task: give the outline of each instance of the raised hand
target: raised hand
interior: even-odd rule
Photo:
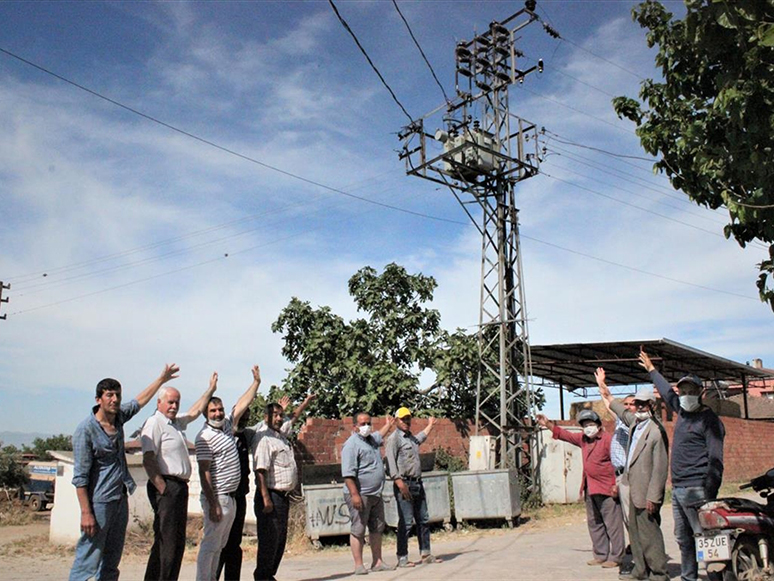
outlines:
[[[176,364],[172,363],[173,364],[167,364],[160,377],[162,384],[172,380],[178,378],[179,368]]]
[[[639,365],[649,372],[653,371],[655,368],[648,354],[641,348],[639,355]]]
[[[255,382],[259,383],[260,385],[261,381],[260,369],[258,365],[254,365],[252,368],[252,374]]]
[[[285,395],[277,402],[281,407],[284,410],[282,411],[286,410],[291,401],[289,397]]]
[[[215,392],[217,388],[218,377],[218,373],[214,371],[210,379],[209,387],[211,392]]]

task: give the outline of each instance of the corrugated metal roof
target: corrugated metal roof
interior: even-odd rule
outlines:
[[[664,338],[658,340],[544,345],[531,345],[533,376],[563,387],[569,390],[596,387],[593,372],[598,367],[603,367],[606,372],[607,383],[612,386],[649,383],[648,375],[638,363],[638,354],[641,346],[648,353],[656,367],[667,380],[673,382],[690,373],[696,374],[703,380],[717,380],[741,383],[744,376],[748,379],[774,376],[774,370],[757,368],[720,357]]]

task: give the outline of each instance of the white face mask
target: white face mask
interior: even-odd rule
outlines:
[[[588,438],[592,438],[596,436],[597,435],[599,431],[599,427],[595,424],[591,424],[584,427],[583,430],[584,435],[588,437]]]
[[[368,437],[372,432],[372,426],[370,425],[366,425],[362,426],[358,426],[358,434],[364,438]]]
[[[218,420],[210,419],[209,418],[207,423],[212,427],[217,429],[221,429],[224,427],[225,423],[225,418]]]
[[[692,412],[696,410],[700,407],[699,399],[699,395],[679,395],[680,406],[687,412]]]
[[[642,421],[646,420],[650,418],[650,412],[646,411],[639,411],[634,413],[637,421]]]

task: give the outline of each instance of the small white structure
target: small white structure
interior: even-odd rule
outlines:
[[[582,479],[583,469],[581,448],[553,438],[550,430],[542,429],[537,440],[539,449],[538,455],[540,464],[540,478],[542,497],[543,502],[565,504],[581,501],[579,493]],[[581,432],[580,427],[570,427],[562,426],[569,431],[576,432]]]
[[[53,451],[49,453],[57,460],[57,467],[54,505],[51,513],[49,541],[56,544],[75,544],[80,537],[80,509],[75,488],[72,484],[74,465],[73,452]],[[135,492],[129,496],[129,529],[136,528],[139,524],[153,520],[153,511],[147,495],[147,476],[142,463],[142,453],[126,455],[129,471],[137,485]],[[190,458],[193,469],[189,487],[188,515],[202,515],[200,498],[201,488],[195,455],[191,453]],[[251,482],[251,489],[247,497],[247,505],[246,526],[254,526],[256,522],[252,508],[253,502],[254,487]]]

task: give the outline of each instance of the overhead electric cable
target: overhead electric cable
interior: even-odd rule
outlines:
[[[725,239],[723,235],[717,232],[706,229],[651,210],[600,192],[565,179],[554,176],[542,171],[540,173],[552,179],[569,185],[596,195],[639,210],[688,227],[705,233]]]
[[[447,103],[450,101],[446,92],[443,86],[439,80],[432,66],[415,36],[408,22],[399,7],[396,0],[392,0],[394,6],[400,17],[403,21],[411,37],[429,69],[436,83],[442,92],[444,98]]]
[[[631,134],[636,134],[633,130],[629,129],[600,117],[598,117],[587,112],[562,102],[558,100],[528,88],[523,85],[518,85],[519,89],[526,91],[536,96],[547,100],[558,105],[581,114],[590,118],[608,125],[618,130]]]
[[[627,68],[588,49],[564,36],[560,36],[560,40],[566,42],[595,57],[610,65],[615,67],[622,71],[627,73],[641,81],[646,80],[642,76]]]
[[[44,277],[50,277],[128,256],[177,242],[196,237],[254,220],[265,215],[282,212],[298,207],[307,207],[310,200],[306,197],[304,200],[286,205],[270,211],[260,212],[192,231],[173,237],[89,259],[60,266],[36,271],[27,274],[8,277],[14,284],[15,288],[26,283]],[[382,173],[371,177],[351,183],[345,186],[350,192],[362,188],[364,184],[391,173],[391,171]],[[322,196],[312,199],[314,201]]]
[[[601,258],[572,249],[557,245],[553,243],[541,240],[525,235],[522,232],[521,237],[552,247],[597,261],[632,271],[688,286],[719,293],[755,301],[760,302],[758,298],[733,292],[697,284],[659,274],[654,272],[627,265],[606,259]]]
[[[355,34],[341,15],[338,10],[333,0],[329,0],[329,3],[342,25],[352,37],[358,47],[370,65],[392,97],[395,102],[409,119],[410,122],[414,122],[411,116],[400,102],[392,89],[388,84],[373,62]]]
[[[443,222],[457,223],[456,221],[426,214],[380,202],[376,202],[364,197],[349,193],[342,190],[316,181],[266,163],[228,148],[167,123],[108,97],[64,77],[0,47],[1,52],[60,80],[132,113],[165,127],[173,131],[231,155],[294,179],[358,200],[407,214]]]
[[[609,156],[624,159],[631,159],[645,161],[651,163],[655,163],[659,161],[657,158],[648,158],[640,156],[622,154],[587,145],[582,144],[563,138],[557,134],[546,130],[546,133],[551,134],[553,138],[561,143],[568,145],[599,152]]]

